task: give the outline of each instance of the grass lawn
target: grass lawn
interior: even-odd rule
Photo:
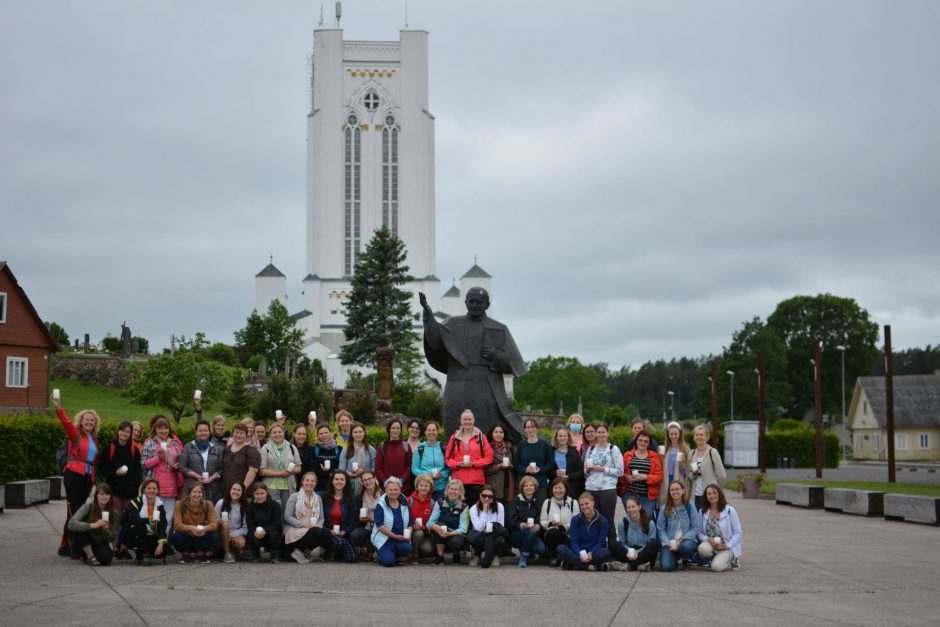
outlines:
[[[837,488],[877,491],[887,493],[893,493],[926,496],[940,496],[940,486],[902,483],[852,481],[801,480],[784,481],[780,483],[792,483]],[[776,481],[765,481],[759,491],[763,494],[775,494]],[[738,482],[730,479],[727,483],[727,490],[738,491]]]

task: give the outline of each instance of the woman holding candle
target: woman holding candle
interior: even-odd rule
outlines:
[[[425,432],[425,426],[421,420],[417,418],[410,418],[407,423],[407,437],[403,436],[407,443],[410,451],[414,454],[414,453],[422,443],[421,437]],[[414,472],[412,476],[416,476]]]
[[[362,549],[372,551],[371,532],[374,521],[374,512],[382,495],[382,491],[372,471],[366,471],[361,474],[362,490],[356,503],[358,527],[351,533],[351,539],[354,545]]]
[[[428,524],[437,554],[432,565],[443,565],[445,552],[452,553],[452,564],[461,564],[460,553],[466,546],[466,537],[469,527],[469,507],[464,498],[464,491],[462,483],[458,480],[452,478],[445,489],[443,497],[436,502],[430,518]]]
[[[548,478],[555,475],[554,452],[548,442],[538,434],[538,424],[533,418],[529,418],[524,421],[525,439],[518,443],[514,457],[514,469],[517,477],[531,476],[537,480],[537,490],[539,501],[544,500],[547,494]]]
[[[586,458],[588,450],[596,443],[596,425],[592,424],[585,424],[582,430],[582,441],[580,450],[582,459]]]
[[[324,515],[323,504],[315,489],[317,484],[316,474],[311,472],[304,475],[301,481],[301,489],[290,496],[284,510],[284,542],[283,553],[301,564],[310,563],[310,549],[321,547],[324,561],[328,561],[333,551],[333,544],[331,534],[324,526]]]
[[[410,495],[413,487],[411,470],[412,462],[412,451],[406,442],[402,440],[403,430],[403,424],[401,420],[394,418],[386,424],[387,438],[386,442],[381,443],[376,450],[375,459],[375,472],[381,485],[390,477],[394,476],[400,479],[402,484],[402,493],[406,496]]]
[[[577,514],[579,510],[578,502],[568,495],[568,488],[564,479],[557,477],[551,481],[549,489],[550,497],[543,502],[540,514],[540,523],[545,531],[543,539],[545,546],[545,555],[549,560],[549,566],[556,567],[560,564],[557,554],[557,547],[568,543],[571,518]]]
[[[420,474],[430,475],[433,481],[432,498],[436,501],[442,497],[451,475],[450,469],[446,466],[443,447],[438,440],[439,426],[433,419],[425,425],[424,430],[426,441],[419,444],[412,455],[412,476],[415,477]],[[412,425],[416,424],[412,421]]]
[[[529,558],[545,554],[546,548],[540,536],[545,531],[541,524],[540,515],[543,500],[538,497],[538,483],[535,477],[527,474],[520,479],[519,494],[508,503],[508,524],[510,543],[521,552],[517,567],[525,568]]]
[[[134,551],[139,566],[152,566],[152,558],[166,558],[167,528],[166,512],[159,496],[159,483],[154,479],[146,479],[141,486],[140,495],[131,501],[121,520],[121,544]]]
[[[579,414],[571,414],[565,424],[570,434],[570,440],[569,445],[573,447],[577,450],[579,456],[583,458],[584,446],[583,431],[585,423],[583,416]]]
[[[118,517],[113,507],[111,490],[107,483],[99,483],[93,498],[81,506],[67,523],[72,547],[82,552],[83,557],[90,566],[108,566],[114,557],[114,544],[117,539],[116,530],[119,522]]]
[[[214,506],[205,500],[203,484],[194,482],[186,497],[176,502],[173,523],[174,532],[171,538],[172,544],[180,553],[179,563],[191,562],[209,564],[209,554],[219,543],[218,525]]]
[[[513,444],[505,439],[505,429],[499,424],[492,426],[488,437],[493,453],[493,460],[485,469],[486,482],[492,486],[497,500],[505,504],[515,496],[516,492],[515,477],[512,460],[516,451]]]
[[[411,541],[412,547],[411,564],[418,564],[418,557],[427,557],[433,555],[434,548],[431,536],[428,530],[435,504],[432,494],[433,479],[427,474],[420,474],[415,477],[415,490],[408,499],[412,520],[414,521]]]
[[[499,566],[500,562],[497,555],[508,536],[505,526],[505,511],[503,505],[495,500],[495,492],[489,484],[485,484],[480,490],[479,499],[470,509],[469,513],[470,525],[468,542],[474,552],[470,562],[470,566],[478,565],[483,568],[488,568],[492,565]]]
[[[332,472],[339,469],[341,454],[344,448],[337,444],[329,425],[321,422],[315,429],[315,442],[312,447],[312,455],[313,469],[317,476],[318,486],[326,487],[330,484]]]
[[[657,500],[663,473],[660,456],[648,447],[652,439],[649,433],[642,430],[635,438],[636,447],[624,454],[623,460],[625,473],[623,484],[625,488],[623,495],[624,500],[630,496],[636,497],[647,512],[655,519],[657,515]]]
[[[667,425],[666,434],[666,442],[664,446],[664,451],[661,457],[662,475],[658,501],[658,508],[665,504],[667,487],[674,481],[680,481],[685,487],[687,494],[691,493],[690,489],[691,483],[691,475],[689,466],[691,459],[690,450],[684,439],[681,426],[676,422],[671,422]]]
[[[246,515],[247,502],[244,488],[241,484],[236,482],[231,487],[228,493],[215,504],[217,518],[220,522],[220,533],[223,551],[223,563],[235,563],[235,552],[239,552],[245,560],[249,558],[245,553],[248,531]]]
[[[333,433],[334,438],[338,445],[345,447],[347,446],[351,437],[351,430],[355,423],[354,419],[351,413],[345,409],[338,412],[335,417],[336,427]]]
[[[271,563],[279,562],[278,551],[282,535],[282,513],[280,505],[269,497],[267,486],[262,482],[257,482],[250,487],[251,499],[247,502],[246,513],[246,520],[248,528],[247,544],[259,562],[262,561],[262,549],[269,551]]]
[[[699,514],[689,502],[688,496],[681,481],[674,481],[668,487],[668,500],[656,519],[657,532],[661,546],[660,557],[660,570],[665,573],[677,569],[679,559],[683,560],[683,566],[688,566],[688,561],[696,552],[699,542],[699,531],[702,527]]]
[[[480,430],[474,426],[475,420],[473,413],[468,409],[463,411],[460,417],[460,427],[451,437],[445,450],[446,465],[451,469],[453,478],[460,480],[464,486],[468,502],[474,502],[485,481],[485,469],[493,462],[493,453],[489,442]]]
[[[719,452],[708,444],[708,426],[700,425],[693,430],[693,438],[696,444],[696,448],[690,452],[690,474],[693,486],[691,491],[694,495],[696,507],[700,510],[704,508],[704,497],[705,485],[716,484],[723,489],[726,478],[726,471]]]
[[[295,448],[301,461],[299,477],[301,477],[308,472],[316,472],[316,466],[314,460],[314,451],[313,446],[308,443],[307,432],[306,426],[302,424],[295,424],[291,430],[291,435],[290,442]],[[318,478],[318,493],[322,495],[322,489],[326,484],[321,485]]]
[[[367,471],[375,473],[376,449],[370,445],[365,426],[357,422],[352,425],[350,433],[350,438],[340,457],[339,468],[345,471],[352,481],[353,493],[357,494],[362,490],[361,475]]]
[[[256,477],[261,461],[259,451],[249,444],[250,426],[243,423],[238,423],[233,426],[232,442],[223,450],[222,463],[222,473],[221,488],[222,494],[228,494],[233,483],[239,483],[246,487],[252,485]],[[252,496],[247,494],[246,498]]]
[[[561,427],[555,431],[552,442],[555,470],[551,479],[562,478],[566,482],[570,495],[576,499],[584,489],[584,472],[583,463],[580,453],[571,443],[571,434],[565,427]]]
[[[594,571],[609,559],[610,552],[607,546],[608,530],[608,521],[597,510],[595,506],[595,498],[591,492],[586,492],[579,496],[580,513],[572,518],[570,528],[570,545],[559,545],[557,554],[562,562],[562,568],[566,570],[581,570]]]
[[[130,422],[124,421],[119,424],[111,443],[103,452],[99,461],[99,470],[103,478],[112,488],[112,499],[114,508],[120,518],[138,493],[142,478],[141,455],[141,446],[132,441],[132,432],[133,428]],[[129,556],[118,554],[118,558],[124,558]]]
[[[179,490],[182,485],[182,477],[178,471],[179,465],[178,461],[182,451],[182,447],[173,433],[168,419],[162,415],[157,415],[152,419],[150,436],[144,443],[142,451],[141,462],[145,478],[153,478],[158,481],[160,489],[160,495],[166,511],[168,528],[173,529],[173,517],[175,513],[175,503],[179,494]]]
[[[299,454],[295,446],[285,440],[285,429],[280,423],[274,423],[270,429],[270,439],[261,447],[261,462],[260,471],[271,498],[281,506],[282,512],[286,512],[287,501],[295,490],[296,478],[299,474],[301,469],[301,462]]]
[[[379,562],[382,566],[389,567],[395,566],[399,558],[404,558],[410,555],[412,551],[412,544],[411,540],[412,526],[410,511],[407,503],[401,495],[401,481],[396,477],[391,477],[385,481],[385,494],[379,499],[375,512],[375,520],[371,535],[371,540],[377,552]]]
[[[626,514],[619,526],[618,542],[614,542],[610,547],[612,554],[617,561],[610,563],[609,570],[639,571],[649,571],[654,563],[661,549],[656,527],[637,497],[629,496],[625,504]]]
[[[698,537],[700,541],[698,552],[703,567],[710,567],[716,573],[739,567],[739,562],[742,552],[741,542],[742,532],[739,518],[734,507],[727,503],[723,490],[716,484],[709,484],[705,489],[705,505],[701,511],[701,527]]]
[[[184,447],[180,458],[179,467],[185,481],[183,488],[184,493],[188,493],[193,485],[198,484],[203,486],[205,497],[209,502],[213,503],[221,498],[220,483],[224,449],[220,448],[213,443],[211,435],[211,426],[206,420],[197,420],[195,427],[195,438]]]
[[[356,520],[358,512],[352,494],[349,479],[343,471],[335,470],[332,474],[330,483],[325,489],[323,498],[325,522],[326,529],[330,530],[333,546],[332,555],[345,563],[355,563],[357,559],[357,552],[351,541],[352,533],[356,527]]]
[[[595,425],[595,442],[589,446],[585,456],[584,468],[586,479],[585,487],[593,496],[591,507],[599,510],[601,516],[608,521],[614,520],[617,498],[617,484],[624,471],[624,459],[620,452],[619,448],[608,441],[608,429],[604,423]],[[608,533],[612,536],[616,533],[614,529],[608,529]]]

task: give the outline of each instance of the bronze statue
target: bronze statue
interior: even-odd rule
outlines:
[[[527,373],[527,367],[507,327],[485,315],[490,304],[488,292],[481,288],[471,288],[466,295],[467,316],[451,316],[442,323],[437,322],[424,294],[419,294],[424,324],[424,351],[430,365],[447,376],[444,394],[444,420],[447,433],[458,430],[460,414],[465,409],[471,409],[476,419],[476,426],[486,434],[496,423],[504,427],[507,439],[516,442],[523,432],[521,421],[507,397],[503,374],[511,374],[518,377]]]

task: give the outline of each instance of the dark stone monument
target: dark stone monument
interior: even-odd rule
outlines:
[[[376,349],[377,367],[377,407],[379,411],[388,412],[392,410],[393,386],[393,366],[394,350],[390,347],[380,347]]]
[[[486,434],[497,423],[504,427],[508,440],[518,441],[522,433],[522,422],[513,409],[507,395],[503,376],[508,373],[518,377],[527,373],[527,367],[507,326],[485,316],[490,304],[488,293],[483,288],[471,288],[466,295],[467,315],[451,317],[440,323],[436,320],[424,294],[420,294],[424,324],[424,351],[430,365],[448,376],[444,392],[444,421],[447,432],[451,433],[459,427],[459,417],[464,409],[469,409],[474,413],[476,426]]]
[[[122,323],[121,328],[122,356],[126,358],[131,355],[131,332],[125,321]]]
[[[90,350],[90,337],[88,333],[84,333],[84,343],[83,348],[85,353],[88,353]]]

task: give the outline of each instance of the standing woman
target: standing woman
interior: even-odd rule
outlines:
[[[525,438],[518,443],[514,458],[514,467],[517,477],[531,476],[536,479],[538,485],[537,494],[539,501],[544,500],[547,494],[549,476],[555,477],[554,452],[548,442],[538,434],[538,424],[533,418],[529,418],[524,421],[524,430]]]
[[[661,546],[660,557],[660,570],[665,573],[677,569],[679,559],[683,560],[683,566],[687,566],[690,559],[696,552],[699,544],[699,534],[702,527],[699,514],[689,501],[682,482],[674,481],[668,487],[668,499],[663,509],[656,518],[657,531]]]
[[[579,414],[573,414],[568,419],[565,425],[571,435],[569,445],[574,447],[583,460],[584,447],[583,430],[585,422],[583,417]]]
[[[739,559],[742,553],[741,541],[742,533],[740,521],[734,507],[727,503],[723,490],[716,484],[709,484],[705,490],[705,503],[701,513],[702,517],[699,538],[698,554],[701,559],[701,566],[706,567],[710,566],[713,571],[720,572],[739,567]]]
[[[546,530],[543,539],[546,549],[545,555],[549,560],[549,566],[556,567],[560,564],[557,554],[557,547],[568,543],[571,518],[579,512],[578,503],[568,493],[567,483],[561,478],[557,477],[550,484],[550,497],[544,501],[540,514],[541,526]]]
[[[164,558],[167,539],[167,526],[166,513],[159,495],[159,483],[154,479],[148,479],[143,482],[139,496],[133,499],[121,519],[121,545],[134,550],[138,566],[152,566],[152,558]]]
[[[299,476],[301,477],[308,472],[315,472],[316,468],[313,458],[314,454],[313,447],[308,444],[307,439],[307,429],[305,425],[297,423],[293,428],[290,442],[296,449],[300,459],[300,471]],[[320,485],[318,476],[318,486]]]
[[[301,462],[299,454],[295,447],[285,439],[285,429],[280,423],[274,423],[270,429],[270,439],[263,446],[261,450],[261,462],[260,471],[271,498],[281,506],[282,513],[286,512],[287,502],[291,495],[295,491],[296,479],[301,469]]]
[[[325,521],[325,527],[330,530],[333,546],[332,555],[339,558],[343,563],[355,563],[357,559],[357,552],[351,541],[352,533],[356,526],[356,519],[357,513],[348,478],[343,471],[335,470],[332,474],[330,483],[326,487],[323,498]]]
[[[676,422],[669,422],[666,431],[666,442],[661,460],[662,464],[662,476],[659,493],[659,507],[665,504],[667,486],[674,481],[680,481],[684,485],[687,494],[691,494],[691,475],[689,467],[690,461],[690,450],[684,439],[681,426]]]
[[[402,491],[405,496],[409,496],[413,488],[411,471],[412,461],[412,452],[407,443],[402,440],[403,422],[396,418],[389,421],[386,426],[388,439],[379,445],[375,455],[375,469],[378,480],[383,485],[388,478],[393,476],[401,479]]]
[[[262,561],[262,549],[266,549],[269,553],[271,563],[279,562],[278,552],[282,534],[282,513],[280,505],[269,497],[266,485],[262,482],[257,482],[250,487],[251,497],[246,508],[246,520],[248,528],[247,542],[258,562]]]
[[[610,547],[612,555],[621,563],[611,562],[610,570],[643,571],[649,571],[654,563],[661,549],[655,524],[650,518],[648,513],[635,496],[629,496],[625,503],[626,515],[619,526],[619,541],[613,543]]]
[[[582,433],[581,454],[583,459],[586,459],[587,453],[591,446],[595,445],[596,439],[596,426],[593,424],[585,424],[582,429]]]
[[[519,494],[508,503],[508,520],[507,524],[511,545],[520,550],[520,557],[517,565],[521,568],[527,567],[527,558],[546,554],[546,548],[541,536],[544,530],[541,524],[540,514],[543,500],[538,497],[538,481],[531,475],[525,475],[520,481]]]
[[[336,442],[342,447],[346,447],[351,437],[351,431],[355,421],[351,413],[345,409],[338,412],[335,417],[336,427],[333,434]]]
[[[114,549],[112,545],[117,539],[116,531],[119,521],[113,507],[110,487],[105,483],[99,483],[94,498],[82,505],[67,523],[72,546],[83,552],[83,557],[90,566],[108,566],[114,557]]]
[[[129,422],[125,421],[119,424],[111,443],[103,452],[99,461],[99,467],[103,480],[107,482],[113,491],[112,500],[114,508],[120,518],[138,493],[142,478],[141,457],[141,447],[132,440],[133,425]]]
[[[709,429],[704,425],[698,425],[693,432],[693,437],[697,447],[690,454],[690,473],[693,488],[689,491],[694,494],[696,509],[704,509],[704,492],[707,485],[714,484],[723,489],[726,478],[726,471],[719,452],[708,444]]]
[[[385,493],[379,500],[375,512],[375,521],[371,535],[372,542],[377,552],[379,562],[382,566],[389,567],[395,566],[398,558],[405,558],[412,553],[411,533],[412,529],[410,511],[407,503],[401,495],[401,483],[399,479],[393,476],[385,481]]]
[[[515,453],[514,445],[505,439],[505,431],[503,427],[497,424],[492,427],[488,436],[493,455],[493,461],[485,468],[485,479],[493,488],[498,501],[505,503],[512,499],[516,495],[515,480],[512,461]]]
[[[176,502],[173,520],[174,533],[171,538],[171,543],[180,553],[179,563],[193,562],[205,564],[209,563],[209,555],[219,543],[218,524],[215,507],[204,498],[204,488],[202,483],[193,483],[186,497]]]
[[[358,525],[351,535],[351,540],[355,546],[365,549],[372,549],[370,537],[374,519],[375,510],[382,495],[382,491],[372,471],[366,471],[361,474],[362,492],[356,497],[356,504]],[[348,483],[352,484],[351,478]]]
[[[283,552],[300,564],[310,563],[310,550],[316,547],[322,548],[324,561],[328,560],[334,548],[330,534],[324,527],[324,517],[323,504],[320,497],[316,492],[316,473],[308,473],[303,476],[301,489],[290,495],[284,510],[284,543]]]
[[[662,472],[661,460],[658,454],[649,448],[652,439],[649,433],[642,430],[634,439],[635,447],[624,454],[624,464],[626,488],[623,495],[625,500],[629,495],[635,497],[654,520],[657,516],[657,499],[659,495]]]
[[[143,429],[142,424],[138,421],[131,421],[132,429],[132,439],[134,443],[139,445],[142,449],[143,437]]]
[[[259,451],[249,444],[250,426],[243,422],[236,424],[233,428],[232,441],[224,450],[222,458],[222,471],[221,490],[222,494],[228,494],[233,484],[239,483],[245,486],[251,486],[255,480],[261,462]]]
[[[438,423],[432,420],[427,423],[424,429],[426,441],[421,443],[413,450],[411,471],[414,478],[423,473],[428,475],[433,479],[432,498],[436,501],[442,497],[452,471],[445,465],[443,447],[438,440],[439,428]],[[415,424],[414,419],[410,424],[409,431]]]
[[[361,477],[365,471],[375,474],[376,449],[370,445],[365,427],[361,423],[355,422],[352,427],[350,433],[350,438],[340,458],[339,469],[344,470],[351,480],[353,493],[358,495],[362,488]]]
[[[260,420],[256,421],[253,421],[252,428],[253,437],[252,442],[253,446],[260,451],[266,442],[266,426],[264,422]]]
[[[608,430],[606,424],[600,423],[595,426],[596,439],[586,452],[584,468],[586,478],[585,489],[593,495],[591,502],[592,510],[596,508],[609,523],[608,534],[614,535],[613,525],[611,521],[615,519],[618,480],[624,473],[624,459],[618,447],[608,442]]]
[[[572,435],[564,426],[556,430],[552,441],[554,460],[556,469],[552,479],[561,478],[566,482],[569,494],[575,499],[580,495],[584,488],[584,466],[580,453],[571,443]]]
[[[460,415],[460,427],[451,437],[445,450],[445,457],[448,468],[452,470],[452,477],[461,481],[465,488],[466,497],[468,502],[475,502],[485,482],[485,469],[493,462],[493,452],[487,439],[479,429],[474,426],[475,420],[473,413],[467,408]]]
[[[489,484],[485,484],[480,491],[478,500],[470,509],[469,515],[470,523],[468,542],[474,552],[469,565],[488,569],[491,565],[500,566],[500,561],[497,555],[508,536],[505,526],[505,511],[502,504],[495,500],[495,492]]]
[[[153,418],[150,436],[143,445],[141,462],[145,478],[153,478],[158,481],[160,488],[160,495],[166,511],[168,528],[173,529],[173,519],[175,511],[175,505],[182,482],[182,477],[178,470],[182,447],[174,436],[168,419],[162,415],[158,415]]]
[[[425,426],[419,418],[412,418],[407,422],[408,429],[407,442],[409,449],[413,455],[421,443],[421,436],[425,431]]]
[[[97,436],[100,423],[100,419],[94,410],[82,410],[78,412],[76,418],[78,426],[71,421],[62,406],[59,398],[50,395],[50,399],[56,410],[56,415],[63,427],[67,438],[67,461],[63,472],[67,503],[67,516],[58,551],[59,556],[67,556],[71,554],[68,531],[68,521],[87,500],[95,480],[95,462],[98,456]]]
[[[220,521],[220,531],[224,563],[235,563],[235,551],[242,553],[242,558],[247,558],[244,553],[246,547],[248,531],[246,515],[247,502],[244,487],[237,482],[232,484],[230,490],[215,505],[217,517]]]
[[[221,498],[220,483],[224,449],[217,446],[212,439],[210,423],[204,420],[197,420],[195,427],[195,438],[184,447],[179,464],[184,480],[183,492],[188,493],[192,486],[198,484],[203,486],[205,499],[213,503]]]
[[[314,466],[313,470],[317,475],[317,484],[324,488],[330,484],[333,471],[338,470],[340,465],[340,456],[343,450],[342,446],[338,445],[328,424],[321,423],[316,426],[315,435],[316,440],[312,447],[312,459]]]

